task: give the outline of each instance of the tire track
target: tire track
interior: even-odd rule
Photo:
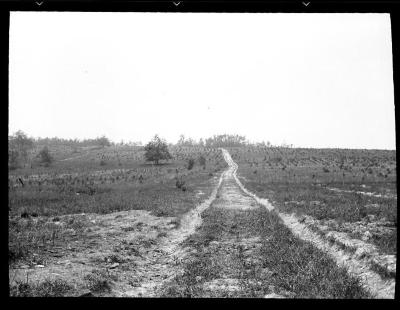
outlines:
[[[259,203],[267,208],[267,210],[275,212],[282,220],[285,225],[291,230],[294,235],[305,241],[309,242],[319,249],[331,256],[334,259],[338,266],[342,266],[346,268],[349,274],[360,279],[361,282],[375,298],[392,299],[395,297],[395,279],[384,280],[375,272],[369,269],[369,266],[362,261],[359,260],[353,255],[346,253],[336,246],[331,244],[315,233],[307,228],[305,225],[300,222],[294,214],[288,214],[277,211],[267,199],[257,197],[256,195],[247,190],[239,180],[236,174],[238,166],[233,160],[226,149],[221,148],[225,160],[228,164],[230,168],[227,172],[227,175],[233,177],[243,192],[252,197]]]
[[[146,271],[142,273],[142,283],[133,289],[117,292],[113,292],[119,297],[156,297],[159,288],[165,283],[173,279],[180,271],[180,263],[187,255],[186,251],[182,248],[181,243],[192,234],[202,223],[201,213],[209,207],[216,198],[219,189],[226,174],[232,171],[232,167],[228,167],[221,175],[209,198],[194,209],[188,212],[181,218],[179,228],[171,232],[157,247],[152,253],[151,258],[147,259],[141,267]]]

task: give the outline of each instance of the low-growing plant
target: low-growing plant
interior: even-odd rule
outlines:
[[[201,155],[198,160],[200,165],[203,166],[203,169],[207,168],[206,167],[206,159],[205,157]]]
[[[39,152],[38,156],[41,164],[42,164],[46,167],[48,167],[53,161],[54,160],[50,153],[50,152],[47,146],[46,146]]]
[[[183,189],[184,185],[185,187],[185,182],[182,177],[177,177],[176,179],[176,183],[175,183],[177,188],[182,189]]]
[[[54,280],[46,278],[44,281],[37,284],[27,281],[19,281],[15,284],[10,287],[10,296],[13,297],[60,297],[64,296],[74,288],[66,281],[62,279],[56,279]]]
[[[187,169],[190,170],[194,167],[195,161],[193,158],[190,158],[188,161]]]
[[[111,289],[111,281],[116,279],[115,276],[110,275],[110,273],[106,271],[102,270],[94,270],[89,274],[88,274],[83,278],[86,282],[87,286],[88,289],[94,292],[100,293],[101,292],[109,292]]]

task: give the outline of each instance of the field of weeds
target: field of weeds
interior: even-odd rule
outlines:
[[[233,204],[232,193],[222,191],[217,199],[210,208],[203,213],[204,224],[193,236],[186,240],[185,244],[187,251],[191,254],[185,261],[180,275],[163,287],[161,295],[165,297],[239,297],[246,298],[250,297],[261,298],[371,298],[370,294],[365,290],[358,280],[349,276],[344,268],[338,268],[334,262],[328,256],[311,245],[293,236],[289,229],[285,227],[277,215],[256,204],[246,200],[239,204]],[[251,206],[247,206],[248,201]]]
[[[295,214],[314,231],[327,238],[349,252],[361,251],[361,255],[371,256],[371,266],[383,276],[395,278],[395,266],[397,251],[397,212],[396,169],[396,151],[372,150],[308,149],[272,148],[233,148],[229,150],[233,158],[239,165],[238,176],[245,187],[260,197],[267,198],[281,212]]]
[[[180,217],[208,197],[212,189],[211,185],[226,165],[219,150],[210,148],[194,148],[174,147],[170,149],[173,159],[157,166],[144,161],[142,148],[136,147],[107,147],[102,149],[92,148],[77,150],[52,149],[52,154],[56,154],[54,163],[48,167],[36,166],[26,166],[9,172],[9,258],[10,270],[21,268],[27,270],[41,268],[55,261],[59,261],[75,251],[80,251],[75,246],[75,242],[84,241],[80,248],[95,246],[95,237],[90,235],[102,221],[88,218],[93,216],[132,210],[142,210],[138,217],[154,216],[168,219],[173,218],[174,226],[179,225]],[[19,290],[13,284],[12,295],[43,295],[43,287],[29,287],[34,282],[18,279]],[[162,237],[167,233],[154,227],[154,238]],[[136,227],[123,227],[125,233],[139,230],[141,223]],[[58,295],[60,291],[46,282],[48,288],[55,291],[53,295]],[[188,163],[191,158],[195,162],[192,168]],[[58,283],[57,287],[67,287]]]
[[[285,219],[300,223],[332,246],[331,251],[341,251],[364,266],[382,280],[379,285],[388,290],[382,296],[391,296],[396,272],[397,200],[395,151],[327,150],[244,147],[226,148],[238,166],[238,171],[218,148],[189,147],[170,147],[174,159],[159,165],[145,163],[141,147],[88,148],[80,150],[53,150],[58,159],[49,167],[23,167],[9,172],[9,272],[11,296],[221,297],[308,298],[376,298],[377,289],[364,282],[322,249],[296,235]],[[276,209],[270,210],[239,186],[236,176],[247,190],[270,201]]]
[[[219,151],[215,149],[179,148],[172,148],[173,160],[159,165],[144,162],[143,151],[134,147],[132,149],[111,147],[103,149],[101,157],[98,150],[76,159],[65,161],[55,161],[50,167],[24,168],[11,171],[9,175],[9,211],[11,217],[17,216],[22,217],[53,216],[77,213],[105,213],[133,209],[142,209],[171,214],[178,214],[188,210],[171,210],[170,206],[185,202],[185,197],[195,197],[196,186],[214,177],[215,174],[227,166]],[[188,167],[188,162],[191,158],[195,161],[194,167]],[[205,159],[204,165],[197,162],[201,156]],[[183,186],[175,186],[178,178]],[[102,165],[102,158],[106,158],[106,164]]]

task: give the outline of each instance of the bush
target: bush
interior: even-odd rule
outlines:
[[[191,158],[188,160],[188,165],[187,169],[190,170],[192,169],[195,163],[195,160]]]
[[[38,284],[34,284],[19,282],[15,285],[10,288],[10,296],[13,297],[62,297],[74,288],[64,280],[60,279],[53,280],[45,279],[45,281]]]
[[[176,187],[183,190],[184,191],[186,190],[185,183],[185,181],[181,178],[176,178]]]
[[[53,162],[53,159],[51,155],[50,154],[49,150],[47,146],[45,146],[39,153],[38,155],[40,159],[40,163],[47,167],[48,166]]]
[[[109,274],[108,271],[100,270],[93,270],[92,273],[86,275],[84,278],[87,284],[87,288],[94,292],[100,292],[111,291],[111,281],[116,281],[117,277],[114,275]]]
[[[205,157],[201,156],[200,156],[198,160],[200,165],[203,166],[204,170],[206,166],[206,161]]]

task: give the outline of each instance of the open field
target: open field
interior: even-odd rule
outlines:
[[[162,297],[234,297],[299,298],[366,298],[370,296],[358,281],[347,275],[345,269],[337,268],[334,262],[326,255],[311,245],[293,236],[278,217],[250,198],[241,196],[240,190],[232,179],[225,179],[219,197],[211,207],[203,213],[204,223],[199,231],[184,243],[192,255],[185,263],[182,274],[171,283],[165,286]]]
[[[238,168],[227,160],[219,148],[187,147],[169,147],[174,159],[160,165],[145,164],[141,147],[114,147],[79,150],[52,150],[57,160],[49,167],[29,166],[9,172],[9,255],[11,296],[100,296],[229,297],[304,298],[393,298],[396,269],[397,200],[395,151],[321,150],[245,147],[227,148]],[[301,235],[291,223],[299,223],[308,229],[308,235]],[[245,192],[235,180],[236,175],[245,188],[261,198],[256,198]],[[266,207],[260,200],[266,197],[275,209]],[[320,246],[307,236],[323,239],[324,246]],[[176,185],[176,179],[185,180],[185,185],[179,189]],[[196,160],[192,169],[187,169],[190,157]],[[349,258],[343,265],[338,263],[338,256]],[[200,155],[206,159],[205,167],[197,162]],[[359,268],[367,280],[360,278]]]
[[[384,276],[395,277],[395,263],[397,251],[397,207],[396,174],[396,151],[364,150],[347,150],[275,149],[262,150],[255,148],[230,149],[232,156],[239,165],[238,174],[240,179],[247,188],[260,197],[269,199],[277,209],[283,212],[296,214],[315,231],[351,252],[361,247],[370,253],[387,254],[380,259],[387,260],[387,264],[391,266],[388,271],[375,262],[371,263],[375,269],[380,270]]]
[[[120,149],[104,149],[100,156],[98,150],[93,150],[83,158],[66,161],[57,161],[49,168],[26,168],[12,171],[9,176],[9,241],[9,262],[24,261],[31,261],[35,253],[34,260],[41,261],[42,252],[65,242],[70,236],[68,231],[80,235],[87,225],[79,219],[69,219],[66,223],[60,222],[60,216],[84,213],[108,214],[106,213],[128,210],[146,210],[157,216],[172,216],[178,218],[203,200],[211,191],[209,184],[226,164],[219,151],[212,149],[195,149],[176,148],[171,150],[175,160],[158,166],[145,163],[142,152],[136,148],[118,150]],[[193,157],[196,161],[200,155],[206,159],[205,167],[196,163],[190,171],[187,166],[187,160]],[[176,177],[186,182],[183,188],[176,188]],[[106,158],[108,164],[100,165],[101,158]],[[120,164],[116,161],[120,158]],[[23,186],[18,179],[22,180]]]
[[[392,3],[365,14],[352,14],[345,8],[333,9],[332,2],[319,13],[320,3],[285,1],[285,10],[255,12],[261,3],[249,3],[242,12],[236,2],[223,10],[203,10],[209,1],[195,1],[190,15],[186,1],[164,4],[162,9],[148,9],[145,1],[131,1],[115,12],[104,12],[93,7],[98,1],[85,1],[84,9],[73,12],[60,1],[60,10],[42,0],[34,0],[35,10],[12,8],[5,20],[8,33],[8,235],[9,297],[61,297],[162,298],[255,298],[270,303],[270,299],[396,299],[397,253],[397,190],[396,133],[394,68],[396,51]]]

